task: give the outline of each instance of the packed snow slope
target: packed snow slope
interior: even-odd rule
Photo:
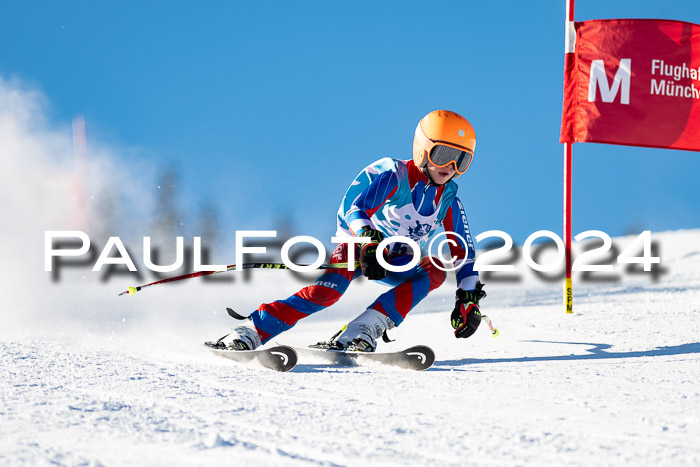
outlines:
[[[223,311],[227,305],[247,314],[263,302],[290,295],[303,284],[283,271],[258,271],[224,286],[192,281],[145,290],[132,297],[116,297],[129,283],[92,281],[88,272],[67,273],[56,285],[37,279],[31,291],[17,287],[4,306],[0,346],[0,465],[141,465],[509,465],[700,465],[700,230],[653,233],[662,261],[658,274],[630,274],[617,264],[618,280],[590,280],[574,277],[574,315],[563,313],[561,280],[545,281],[521,266],[513,281],[500,281],[497,274],[485,280],[488,294],[481,307],[500,330],[500,338],[492,339],[485,325],[469,340],[455,340],[448,322],[455,288],[452,278],[416,308],[380,350],[397,349],[420,343],[433,347],[438,357],[434,367],[421,373],[384,367],[340,367],[303,359],[291,373],[278,373],[255,366],[242,366],[209,353],[200,343],[223,335],[234,323]],[[357,282],[335,306],[302,322],[276,342],[304,345],[325,339],[372,301],[382,286]],[[614,239],[622,247],[633,237]]]

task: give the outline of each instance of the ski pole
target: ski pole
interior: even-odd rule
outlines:
[[[481,320],[486,322],[489,327],[491,331],[491,334],[493,338],[497,338],[500,334],[498,329],[494,327],[490,319],[487,315],[482,315]]]
[[[221,273],[229,271],[235,268],[235,265],[228,265],[225,270],[213,271],[201,271],[160,280],[136,287],[128,287],[128,290],[119,293],[118,296],[129,294],[131,297],[137,292],[147,287],[172,282],[198,277]],[[243,269],[290,269],[286,264],[282,263],[245,263],[240,267]],[[348,267],[349,263],[330,263],[320,265],[317,269],[321,270],[328,269],[342,269]],[[359,267],[359,262],[355,262],[355,267]]]

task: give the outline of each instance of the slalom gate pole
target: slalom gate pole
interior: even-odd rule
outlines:
[[[147,287],[166,283],[179,281],[192,278],[210,275],[221,273],[236,269],[236,265],[228,265],[225,270],[213,271],[201,271],[164,279],[147,284],[135,287],[128,287],[128,290],[119,293],[118,296],[127,295],[133,296],[137,292]],[[240,266],[240,269],[292,269],[284,263],[245,263]],[[318,270],[331,269],[343,269],[348,267],[350,263],[332,263],[319,265]],[[355,267],[359,267],[359,262],[355,262]],[[297,265],[301,267],[305,265]]]
[[[564,142],[564,202],[563,229],[565,249],[565,267],[566,271],[565,275],[563,296],[565,313],[573,313],[573,296],[571,268],[572,258],[571,252],[572,240],[571,230],[572,218],[572,164],[573,142]],[[576,35],[574,20],[574,0],[566,0],[566,11],[567,17],[565,25],[565,70],[569,70],[574,64],[575,41]]]
[[[572,204],[571,181],[572,155],[572,143],[566,142],[564,149],[565,156],[564,169],[564,225],[565,261],[564,300],[565,313],[573,313],[572,263],[571,250],[571,208]]]

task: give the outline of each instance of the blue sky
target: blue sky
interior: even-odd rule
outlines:
[[[111,2],[10,2],[0,17],[0,76],[20,80],[46,95],[50,121],[66,125],[78,111],[86,116],[89,138],[126,148],[120,157],[138,179],[141,167],[164,164],[175,166],[180,178],[182,200],[190,216],[205,199],[216,204],[222,224],[231,230],[276,228],[281,214],[294,218],[294,233],[314,235],[327,241],[335,229],[335,212],[349,182],[366,165],[383,156],[410,158],[414,128],[424,113],[443,107],[465,115],[476,129],[478,145],[473,165],[458,181],[473,232],[502,229],[519,242],[538,229],[562,232],[562,146],[558,141],[561,111],[565,1],[531,2]],[[577,143],[574,148],[574,233],[596,228],[614,236],[649,229],[653,231],[700,227],[700,153]],[[664,18],[700,23],[697,1],[594,1],[577,1],[576,19],[622,18]]]

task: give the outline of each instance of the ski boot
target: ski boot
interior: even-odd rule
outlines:
[[[256,329],[251,325],[242,325],[232,329],[231,333],[224,336],[215,342],[206,342],[207,346],[217,349],[226,350],[235,350],[239,351],[246,350],[253,350],[261,345],[261,339]]]
[[[331,340],[336,345],[347,351],[370,352],[375,352],[377,345],[377,339],[381,337],[387,342],[390,340],[386,336],[386,331],[395,327],[394,322],[387,316],[373,309],[369,308],[359,316],[352,321]]]

